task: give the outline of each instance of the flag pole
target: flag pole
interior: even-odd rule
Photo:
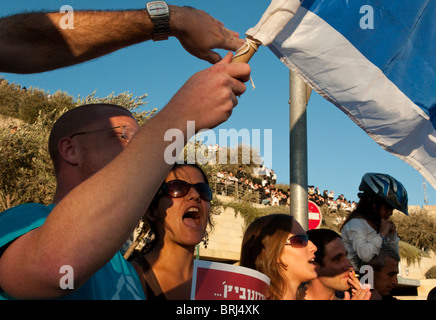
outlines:
[[[304,230],[308,230],[308,198],[307,194],[308,184],[307,153],[307,119],[306,114],[307,104],[310,96],[311,90],[301,78],[290,70],[289,79],[289,108],[290,152],[290,214],[300,223]]]
[[[290,90],[289,96],[290,124],[290,213],[300,224],[304,230],[308,230],[308,200],[307,191],[308,187],[307,178],[307,131],[306,108],[311,92],[311,88],[297,75],[290,70],[289,82]],[[232,62],[248,62],[261,44],[259,41],[247,38],[244,46],[237,50]]]

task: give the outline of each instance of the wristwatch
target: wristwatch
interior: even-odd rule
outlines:
[[[379,234],[379,235],[382,239],[382,246],[385,246],[387,242],[387,238],[380,233]]]
[[[170,11],[168,6],[166,2],[162,1],[152,1],[147,3],[146,4],[146,8],[149,15],[153,24],[153,35],[152,37],[153,41],[167,40],[169,37],[170,28],[169,25],[169,19]]]

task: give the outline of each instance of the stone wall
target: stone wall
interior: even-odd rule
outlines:
[[[224,262],[235,263],[239,261],[244,228],[244,219],[239,215],[235,216],[235,212],[233,208],[222,209],[221,214],[212,217],[215,225],[213,230],[209,232],[209,242],[206,249],[200,244],[200,258],[206,260],[222,261]]]

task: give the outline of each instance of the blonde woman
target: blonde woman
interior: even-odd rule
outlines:
[[[296,300],[297,291],[300,283],[315,279],[317,276],[314,263],[316,247],[309,239],[301,225],[288,214],[273,214],[256,219],[250,224],[245,233],[242,244],[240,264],[242,266],[251,268],[263,273],[271,279],[270,289],[267,298],[269,300]]]

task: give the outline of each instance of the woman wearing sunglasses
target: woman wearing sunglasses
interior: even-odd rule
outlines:
[[[146,222],[153,232],[155,238],[133,262],[141,280],[147,300],[158,299],[178,300],[190,298],[193,264],[193,256],[196,245],[203,239],[207,226],[210,221],[210,202],[212,198],[212,193],[205,174],[197,165],[176,164],[155,196],[145,215]]]
[[[242,244],[241,253],[240,265],[246,267],[254,269],[267,275],[271,280],[269,291],[267,298],[269,300],[295,300],[298,287],[301,283],[314,279],[318,276],[315,271],[314,258],[315,258],[316,246],[308,240],[308,237],[301,225],[290,215],[286,214],[273,214],[258,218],[251,223],[245,232]]]

